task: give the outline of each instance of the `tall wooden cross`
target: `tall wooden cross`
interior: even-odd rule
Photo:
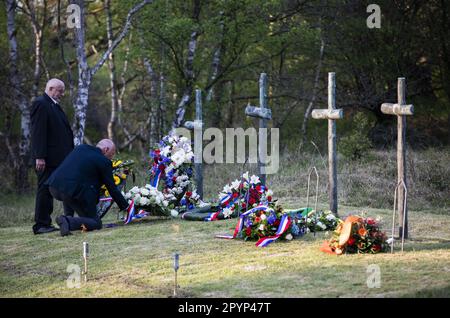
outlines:
[[[398,99],[396,104],[388,103],[383,103],[381,106],[382,113],[390,115],[397,115],[397,130],[398,134],[397,141],[397,162],[398,176],[397,180],[399,185],[403,181],[407,188],[406,169],[405,170],[406,162],[406,116],[410,116],[413,115],[414,109],[413,105],[406,105],[406,81],[404,77],[398,78],[397,93],[397,97]],[[405,238],[408,238],[407,207],[407,202],[405,196],[405,188],[400,186],[398,190],[397,205],[399,216],[399,234],[400,236],[404,229]],[[404,219],[405,229],[402,228],[403,221]]]
[[[329,177],[328,187],[330,209],[336,216],[338,211],[337,188],[337,172],[336,165],[337,167],[336,150],[336,120],[343,118],[343,109],[336,109],[335,100],[335,73],[331,71],[328,75],[328,109],[317,109],[312,111],[312,117],[315,119],[328,119],[328,155]]]
[[[248,116],[259,118],[258,146],[258,164],[260,181],[264,186],[266,183],[266,175],[264,171],[264,165],[266,162],[267,140],[262,141],[262,139],[267,137],[267,133],[264,133],[262,128],[267,128],[267,121],[272,119],[271,111],[268,107],[267,102],[267,73],[261,73],[259,81],[259,107],[248,105],[245,110],[245,114]],[[264,144],[266,147],[261,146]]]
[[[203,135],[202,107],[202,98],[200,89],[196,89],[195,94],[195,99],[196,111],[195,122],[187,121],[184,123],[184,127],[190,130],[194,130],[194,140],[198,140],[194,143],[194,154],[199,154],[201,157],[203,153],[203,143],[202,139]],[[201,162],[195,162],[195,171],[196,191],[203,200],[203,166]]]

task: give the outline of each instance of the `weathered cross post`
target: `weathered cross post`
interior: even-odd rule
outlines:
[[[245,114],[248,116],[259,118],[258,146],[258,160],[259,176],[262,184],[265,185],[266,183],[266,175],[264,171],[264,164],[266,163],[267,141],[267,130],[266,132],[267,124],[267,120],[271,120],[272,118],[271,110],[268,108],[267,101],[267,73],[261,73],[259,81],[259,107],[248,105],[245,110]]]
[[[328,155],[329,177],[328,187],[330,209],[336,216],[338,211],[337,188],[337,172],[336,165],[337,167],[336,152],[336,124],[335,120],[343,118],[343,109],[336,109],[335,100],[335,73],[331,71],[328,75],[328,109],[317,109],[312,111],[312,117],[315,119],[328,119]]]
[[[195,179],[197,188],[197,192],[203,199],[203,176],[202,155],[203,137],[202,130],[203,132],[202,111],[202,98],[200,89],[196,89],[196,118],[194,122],[190,121],[185,121],[184,127],[191,130],[194,130],[194,147],[194,153],[196,157],[201,156],[195,160]]]
[[[397,130],[398,134],[397,141],[397,161],[398,177],[397,181],[399,185],[402,181],[405,186],[403,187],[399,187],[397,208],[399,213],[399,235],[404,232],[405,238],[408,238],[407,205],[407,198],[405,198],[405,188],[407,188],[406,169],[405,171],[406,161],[406,116],[413,115],[414,109],[413,105],[406,105],[406,81],[404,77],[398,78],[398,79],[397,95],[398,93],[398,100],[397,104],[385,103],[381,104],[381,111],[385,114],[397,116]],[[404,230],[402,224],[406,225]]]

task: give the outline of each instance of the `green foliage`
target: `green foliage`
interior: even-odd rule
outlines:
[[[348,158],[352,160],[357,160],[367,156],[368,150],[372,148],[372,143],[368,136],[368,133],[372,125],[368,117],[362,112],[358,112],[353,118],[353,122],[352,129],[348,132],[346,136],[342,137],[339,142],[338,151],[343,155]]]

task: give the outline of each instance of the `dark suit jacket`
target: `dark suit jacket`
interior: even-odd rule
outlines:
[[[72,150],[74,148],[73,135],[69,122],[65,114],[59,105],[54,103],[50,97],[45,94],[35,99],[32,106],[31,115],[31,132],[32,154],[32,159],[46,159],[46,167],[57,167]]]
[[[104,183],[111,196],[118,205],[121,210],[126,209],[129,205],[118,189],[114,182],[112,168],[112,162],[104,156],[99,148],[88,145],[80,145],[75,148],[66,158],[63,162],[51,175],[46,184],[52,187],[87,206],[95,205],[99,201],[100,188]]]

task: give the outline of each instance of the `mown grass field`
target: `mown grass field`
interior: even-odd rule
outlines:
[[[445,216],[411,211],[411,240],[407,241],[404,254],[397,248],[395,254],[331,256],[318,250],[326,233],[314,237],[312,233],[301,239],[288,242],[276,242],[265,248],[256,248],[253,243],[213,238],[215,234],[231,233],[237,220],[210,222],[192,222],[177,220],[152,219],[135,224],[86,233],[78,232],[71,236],[62,238],[56,233],[34,237],[28,227],[12,227],[0,229],[0,239],[2,244],[0,283],[0,295],[11,297],[168,297],[172,295],[174,276],[172,265],[174,252],[180,252],[179,295],[183,297],[361,297],[450,296],[450,220]],[[70,263],[82,266],[82,241],[88,241],[91,248],[89,264],[89,282],[81,284],[81,288],[67,288],[68,275],[67,268]],[[367,270],[370,263],[380,266],[381,288],[367,288],[368,275]],[[390,211],[370,209],[367,214],[388,217]],[[349,212],[356,208],[346,207]]]
[[[173,293],[173,253],[180,252],[180,268],[178,273],[179,297],[450,297],[450,223],[448,207],[448,188],[445,184],[442,191],[434,191],[433,198],[429,188],[420,189],[427,181],[421,177],[411,180],[417,192],[429,197],[411,197],[410,237],[405,246],[405,252],[401,253],[398,244],[394,254],[332,256],[318,250],[328,233],[309,234],[300,239],[288,242],[276,242],[265,248],[256,248],[252,242],[216,239],[215,234],[231,234],[237,220],[210,222],[192,222],[175,219],[152,218],[125,226],[120,226],[87,233],[76,232],[71,236],[61,238],[58,232],[36,236],[31,231],[33,208],[33,196],[15,197],[2,203],[0,237],[0,297],[170,297]],[[384,175],[372,171],[384,171],[378,166],[364,169],[365,175],[359,174],[360,183],[355,189],[352,182],[367,164],[361,163],[341,167],[340,214],[363,213],[368,216],[382,216],[385,230],[390,229],[392,194],[389,187],[394,183]],[[279,174],[269,179],[275,194],[286,208],[304,207],[308,163],[284,160],[290,164],[284,165]],[[231,173],[222,167],[209,167],[206,171],[205,187],[206,197],[211,199],[225,183],[237,177],[240,172],[237,168]],[[67,281],[70,275],[67,271],[69,264],[83,266],[82,241],[90,243],[89,278],[87,283],[82,282],[80,288],[68,288]],[[373,264],[380,266],[380,288],[369,288],[367,282],[370,278],[367,267]],[[436,156],[436,161],[431,163],[440,175],[448,172],[448,164],[440,162],[442,156]],[[109,211],[104,223],[116,223],[116,209]],[[326,208],[326,197],[321,184],[320,207]],[[61,205],[56,203],[54,216],[61,214]],[[439,177],[429,173],[429,178],[434,180]],[[347,204],[358,200],[358,206]],[[441,180],[448,183],[448,174]]]

